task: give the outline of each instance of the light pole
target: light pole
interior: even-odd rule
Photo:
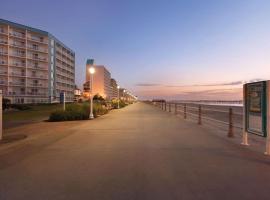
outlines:
[[[123,90],[123,98],[126,103],[126,90]]]
[[[89,69],[90,77],[90,85],[89,85],[91,90],[91,94],[90,95],[90,90],[89,92],[90,96],[89,94],[90,102],[90,110],[89,119],[93,119],[94,118],[93,111],[93,76],[95,72],[95,68],[94,67],[90,67]]]
[[[118,92],[118,110],[120,107],[119,102],[120,104],[119,94],[120,86],[119,85],[117,86]]]

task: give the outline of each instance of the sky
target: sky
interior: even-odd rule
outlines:
[[[264,0],[132,0],[39,0],[0,0],[0,18],[41,29],[50,32],[69,47],[75,51],[76,57],[76,83],[81,89],[85,75],[85,65],[87,58],[94,58],[97,65],[105,65],[120,86],[125,87],[141,99],[164,98],[170,100],[202,100],[206,99],[219,100],[238,100],[242,98],[242,83],[270,79],[270,0]]]

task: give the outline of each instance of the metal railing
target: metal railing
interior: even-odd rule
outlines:
[[[186,119],[190,118],[196,121],[198,125],[201,125],[208,122],[212,122],[217,123],[223,125],[225,125],[228,137],[234,137],[236,132],[235,129],[243,130],[242,129],[242,107],[225,106],[221,106],[218,108],[219,106],[197,104],[191,103],[182,103],[160,102],[154,102],[153,104],[158,107],[165,111],[172,113],[176,115],[179,115]]]

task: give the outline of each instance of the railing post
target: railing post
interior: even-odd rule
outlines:
[[[177,103],[175,103],[175,113],[177,116]]]
[[[201,125],[202,124],[201,117],[201,113],[202,115],[201,110],[201,105],[199,105],[198,110],[198,124]]]
[[[184,104],[184,119],[188,118],[187,117],[187,111],[186,113],[187,109],[186,104]]]
[[[167,111],[167,105],[165,101],[165,111]]]
[[[169,103],[169,112],[171,112],[171,103]]]
[[[233,128],[233,112],[232,108],[229,108],[229,126],[228,133],[228,137],[234,137]]]

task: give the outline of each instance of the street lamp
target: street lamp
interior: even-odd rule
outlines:
[[[119,95],[120,86],[119,85],[117,86],[118,92],[118,110],[120,107],[119,102],[120,104]]]
[[[123,98],[126,103],[126,90],[124,88],[123,93]]]
[[[90,77],[90,85],[89,85],[91,89],[91,93],[89,97],[90,99],[90,110],[89,119],[93,119],[94,118],[93,111],[93,76],[95,72],[95,68],[94,67],[90,67],[89,69]]]

